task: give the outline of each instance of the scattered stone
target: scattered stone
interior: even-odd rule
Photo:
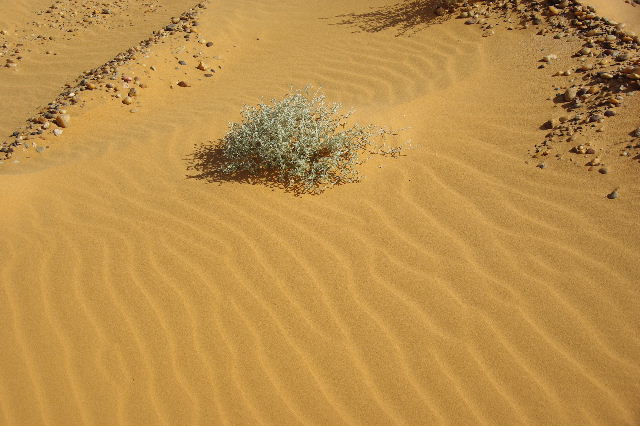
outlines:
[[[134,97],[138,95],[138,92],[136,88],[134,87],[135,88],[130,88],[128,92],[128,97]]]
[[[558,59],[557,55],[553,54],[549,54],[549,55],[544,56],[542,60],[543,60],[543,62],[551,63],[553,60],[557,60]]]
[[[617,199],[619,196],[619,194],[617,190],[615,190],[613,191],[607,195],[607,198],[612,199]]]
[[[58,136],[62,135],[63,131],[62,129],[58,128],[57,128],[53,130],[53,134],[56,136]]]
[[[550,14],[552,15],[556,15],[560,14],[560,10],[554,6],[549,6],[548,9]]]
[[[190,87],[190,84],[185,81],[179,81],[177,84],[178,86],[183,87]]]
[[[45,151],[45,147],[43,146],[37,146],[36,148],[36,152],[41,153]]]
[[[126,96],[122,101],[123,104],[128,105],[132,104],[134,101],[134,99],[130,96]]]
[[[208,70],[209,66],[201,61],[200,61],[197,67],[196,68],[202,71]]]
[[[616,115],[616,112],[613,110],[608,110],[604,112],[604,115],[607,117],[611,117]]]
[[[57,116],[55,121],[57,125],[63,128],[65,128],[69,127],[71,118],[69,114],[63,113]]]
[[[187,65],[187,62],[183,60],[179,60],[178,62],[179,64],[184,66]]]
[[[632,132],[632,136],[636,138],[640,138],[640,128],[638,128]]]
[[[609,173],[609,169],[607,167],[603,167],[599,169],[599,173],[603,174],[607,174]]]
[[[549,129],[553,129],[557,127],[560,123],[558,119],[556,118],[552,118],[545,123],[545,127]]]
[[[569,88],[565,91],[564,96],[565,101],[568,102],[573,100],[576,98],[578,91],[578,89],[574,87],[570,87],[572,88]]]
[[[211,47],[215,44],[212,42],[207,42],[205,46],[207,47]]]

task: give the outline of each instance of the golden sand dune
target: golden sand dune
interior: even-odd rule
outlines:
[[[128,106],[107,87],[78,92],[79,103],[67,107],[72,123],[59,137],[46,130],[0,163],[2,232],[0,243],[0,424],[639,424],[640,357],[638,288],[640,265],[638,140],[628,135],[640,125],[638,96],[626,96],[616,115],[593,127],[585,125],[579,140],[553,142],[556,151],[546,157],[534,151],[547,132],[540,125],[565,112],[553,97],[577,75],[553,76],[575,63],[581,40],[537,35],[538,27],[507,29],[503,20],[487,38],[477,24],[419,14],[398,22],[394,0],[304,1],[214,1],[198,11],[197,38],[171,32],[118,68],[144,86]],[[414,147],[395,160],[374,156],[364,165],[362,182],[335,187],[319,196],[296,196],[279,188],[235,182],[212,182],[192,169],[195,146],[222,138],[228,122],[238,120],[240,108],[309,84],[323,87],[328,98],[356,108],[355,119],[403,130],[398,138],[411,140]],[[99,67],[146,39],[195,5],[184,2],[114,2],[100,21],[59,21],[79,30],[68,40],[34,11],[47,9],[49,2],[0,2],[0,29],[6,28],[10,47],[22,42],[25,53],[17,67],[0,69],[2,138],[24,127],[25,120],[79,82],[83,72]],[[593,156],[568,152],[580,142],[595,148],[610,172],[603,175],[585,165]],[[607,13],[639,12],[624,1],[608,0]],[[36,29],[59,36],[45,42],[23,38]],[[541,69],[541,58],[553,52],[559,59]],[[69,0],[61,0],[79,13],[88,9]],[[606,198],[616,188],[620,198]]]

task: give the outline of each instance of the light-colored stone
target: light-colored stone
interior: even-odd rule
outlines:
[[[57,116],[55,121],[58,126],[64,128],[65,128],[69,127],[71,119],[70,115],[65,113],[62,113]]]

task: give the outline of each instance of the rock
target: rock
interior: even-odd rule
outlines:
[[[549,6],[548,9],[550,14],[552,15],[556,15],[560,14],[561,11],[557,8],[554,6]]]
[[[632,136],[636,138],[640,138],[640,128],[638,128],[632,132]]]
[[[545,163],[541,163],[536,166],[541,169],[545,169],[546,168],[546,164]]]
[[[196,68],[202,71],[208,70],[209,66],[201,61],[200,61],[197,67]]]
[[[542,60],[545,62],[549,63],[553,61],[554,60],[558,59],[557,55],[553,54],[549,54],[549,55],[544,56]]]
[[[619,194],[617,190],[615,190],[613,191],[607,195],[607,198],[612,199],[617,199],[619,196]]]
[[[584,154],[587,152],[587,148],[583,145],[579,145],[573,149],[574,152],[580,154]]]
[[[604,112],[604,115],[608,117],[611,117],[616,115],[616,112],[613,110],[608,110]]]
[[[587,55],[591,53],[591,48],[587,47],[583,47],[579,52],[580,55]]]
[[[599,93],[601,89],[600,86],[594,85],[595,86],[591,86],[588,91],[589,94],[595,94]]]
[[[179,81],[177,84],[178,86],[183,87],[190,87],[190,84],[185,81]]]
[[[597,114],[592,114],[589,119],[590,122],[597,122],[603,119],[603,117],[601,115]]]
[[[57,128],[53,130],[53,134],[56,136],[58,136],[62,135],[63,131],[62,129]]]
[[[586,150],[586,154],[595,154],[596,152],[594,148],[591,147]]]
[[[187,62],[183,60],[179,60],[178,62],[179,64],[185,66],[183,65],[187,65]]]
[[[599,74],[600,76],[601,77],[605,79],[613,79],[614,77],[614,75],[608,72],[603,72]]]
[[[45,151],[45,147],[43,146],[37,146],[36,149],[37,152],[40,153],[44,152]]]
[[[97,87],[93,82],[89,82],[85,84],[85,87],[89,90],[93,90],[97,88]]]
[[[138,92],[136,88],[134,87],[135,88],[130,88],[128,92],[128,97],[134,97],[138,95]]]
[[[603,167],[599,169],[599,173],[603,174],[607,174],[609,173],[609,169],[607,167]]]
[[[438,7],[435,11],[436,15],[438,16],[442,16],[446,14],[446,10],[442,7]]]
[[[564,96],[565,101],[568,102],[573,100],[576,98],[578,91],[578,89],[574,87],[570,87],[572,88],[569,88],[565,91]]]
[[[474,17],[473,17],[464,22],[466,25],[470,25],[477,24],[478,22],[478,18]]]
[[[212,42],[207,42],[206,45],[206,47],[212,47],[214,43]]]
[[[130,96],[126,96],[122,101],[123,104],[128,105],[132,104],[134,101],[134,99]]]
[[[68,114],[62,113],[64,114],[60,114],[56,117],[55,122],[59,127],[65,128],[69,127],[71,118],[69,114]]]
[[[556,127],[560,124],[559,120],[556,118],[552,118],[545,123],[545,127],[549,129],[552,129]]]

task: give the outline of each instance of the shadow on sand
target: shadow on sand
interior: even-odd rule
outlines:
[[[225,164],[225,159],[223,151],[220,147],[220,141],[217,143],[211,141],[196,145],[195,144],[193,153],[185,158],[187,165],[187,170],[191,172],[185,178],[204,181],[208,183],[216,183],[220,184],[232,182],[255,185],[259,185],[288,192],[298,196],[305,194],[310,195],[317,195],[323,192],[321,188],[311,189],[311,190],[303,185],[294,183],[286,184],[280,181],[276,173],[270,173],[267,171],[263,171],[259,174],[254,174],[246,172],[226,173],[222,172],[222,168]]]
[[[445,0],[406,0],[389,6],[374,8],[367,12],[343,14],[334,18],[339,20],[336,24],[354,27],[356,32],[368,32],[373,33],[395,28],[398,36],[414,33],[428,26],[446,21],[452,17],[452,2]]]

